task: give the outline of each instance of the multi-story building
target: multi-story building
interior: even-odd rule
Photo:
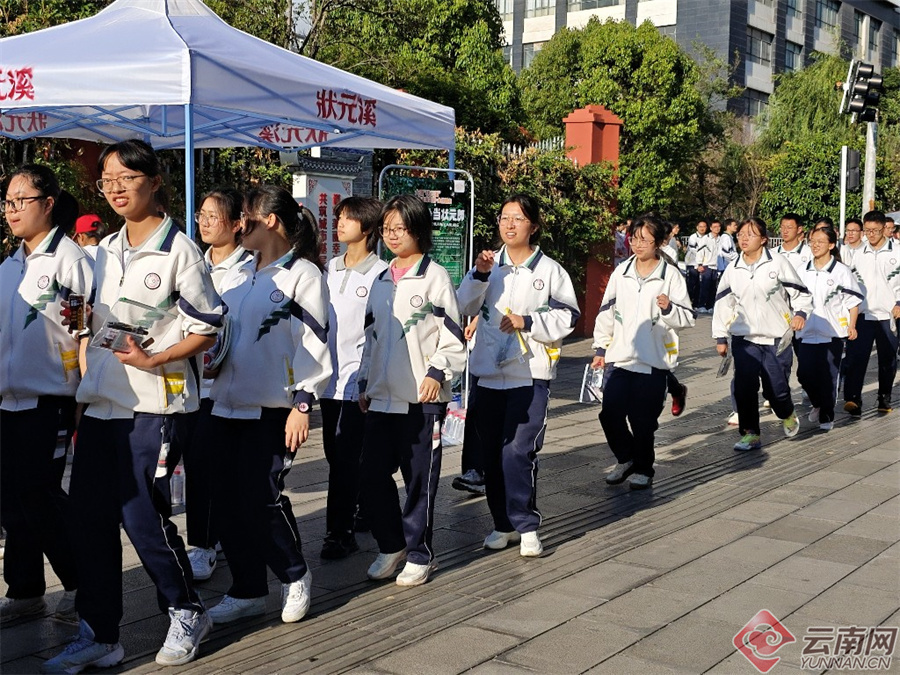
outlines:
[[[741,56],[734,74],[735,84],[745,88],[745,95],[729,104],[736,112],[754,116],[762,110],[773,90],[773,74],[800,69],[815,51],[834,51],[837,39],[854,56],[875,65],[876,70],[900,65],[900,0],[519,0],[497,0],[505,31],[505,54],[517,72],[529,65],[538,51],[561,27],[581,28],[592,18],[626,21],[638,25],[648,20],[689,52],[698,41],[713,49],[721,58],[733,63],[735,54]]]

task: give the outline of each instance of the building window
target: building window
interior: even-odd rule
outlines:
[[[502,56],[506,64],[512,65],[512,47],[509,45],[504,45],[502,48]]]
[[[762,5],[769,7],[773,7],[773,0],[756,0],[756,3]]]
[[[747,103],[747,115],[751,117],[756,117],[767,109],[769,95],[763,92],[747,88],[745,96]]]
[[[836,0],[816,0],[816,5],[815,26],[819,28],[828,29],[832,29],[837,26],[840,3]]]
[[[868,45],[867,60],[871,62],[877,61],[879,50],[881,26],[881,22],[869,16]]]
[[[787,17],[790,18],[800,19],[802,15],[800,4],[800,0],[787,0],[786,11]]]
[[[545,43],[541,42],[539,43],[529,43],[523,45],[523,68],[528,68],[531,64],[537,54],[541,50]]]
[[[754,28],[748,28],[748,59],[752,62],[767,65],[771,65],[771,56],[772,36],[769,34]]]
[[[496,0],[497,7],[502,21],[511,21],[513,18],[513,0]]]
[[[900,48],[898,48],[898,43],[900,43],[900,33],[894,31],[891,42],[890,65],[893,67],[897,67],[900,62],[897,57],[900,56]]]
[[[555,0],[526,0],[525,12],[524,16],[527,18],[549,15],[555,13]]]
[[[861,12],[857,10],[854,10],[853,39],[856,54],[862,56],[862,41],[865,19],[865,15]]]
[[[584,10],[589,10],[601,8],[621,5],[625,4],[623,0],[569,0],[568,5],[568,11],[572,12]]]
[[[802,67],[802,46],[792,42],[788,41],[786,42],[785,65],[785,71],[790,72],[794,72],[800,70]]]

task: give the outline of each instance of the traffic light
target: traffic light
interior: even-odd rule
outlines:
[[[843,83],[844,96],[842,100],[840,112],[855,114],[860,121],[867,122],[874,122],[883,87],[883,77],[879,74],[875,73],[873,65],[853,60],[849,69],[847,82]]]

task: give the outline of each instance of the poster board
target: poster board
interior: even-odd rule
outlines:
[[[344,198],[352,196],[353,179],[345,177],[337,177],[304,173],[298,173],[293,175],[293,197],[312,212],[316,218],[320,232],[320,258],[323,265],[327,264],[330,259],[345,252],[346,246],[337,240],[337,219],[334,214],[334,209]]]

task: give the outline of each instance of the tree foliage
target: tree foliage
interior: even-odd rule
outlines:
[[[712,136],[722,131],[708,101],[711,90],[701,91],[701,69],[673,40],[664,36],[648,21],[637,28],[628,23],[592,19],[583,29],[559,31],[544,47],[521,77],[524,105],[539,136],[562,132],[562,117],[575,108],[600,103],[623,120],[620,148],[620,205],[623,212],[632,214],[651,210],[666,213],[678,202],[690,180],[690,167]]]

